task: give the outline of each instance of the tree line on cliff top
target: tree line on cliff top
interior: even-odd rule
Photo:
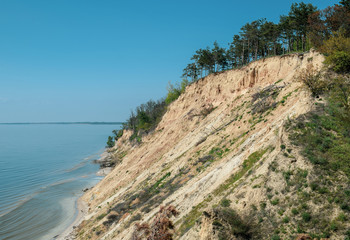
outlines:
[[[208,47],[196,50],[191,58],[191,62],[184,68],[181,82],[174,85],[169,82],[167,97],[156,101],[151,100],[146,103],[139,106],[132,112],[129,118],[123,126],[122,131],[114,131],[115,136],[108,139],[107,146],[110,147],[114,146],[114,141],[121,137],[123,129],[132,130],[133,133],[129,140],[134,140],[141,141],[141,135],[149,132],[156,128],[157,125],[166,111],[166,107],[180,96],[185,90],[186,86],[210,74],[227,70],[241,67],[253,61],[272,56],[287,54],[295,52],[304,52],[309,50],[313,47],[326,55],[326,63],[331,64],[338,63],[340,72],[350,72],[350,46],[347,46],[350,35],[350,0],[343,0],[338,3],[323,10],[319,10],[311,4],[302,3],[293,3],[290,8],[288,15],[281,15],[279,23],[274,23],[263,18],[247,23],[241,27],[240,32],[234,35],[232,41],[228,44],[228,48],[223,48],[215,41],[212,47]],[[346,42],[340,45],[339,41]]]

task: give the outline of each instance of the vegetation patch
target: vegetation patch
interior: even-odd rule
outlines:
[[[277,97],[282,87],[277,86],[273,84],[256,93],[252,95],[252,104],[251,108],[252,110],[252,114],[260,113],[261,114],[265,112],[270,109],[274,109],[277,105],[277,101],[276,103],[275,100]]]
[[[250,239],[251,237],[249,224],[245,223],[242,219],[233,209],[225,207],[223,208],[218,207],[213,209],[213,226],[215,230],[219,232],[218,236],[220,240],[229,239],[234,239],[238,237],[238,239]]]
[[[181,226],[179,228],[179,232],[180,236],[184,235],[185,233],[193,227],[195,223],[202,214],[202,209],[203,209],[208,206],[208,204],[212,199],[212,198],[209,194],[209,196],[205,198],[202,202],[192,208],[192,210],[182,219],[178,221],[181,222]]]
[[[236,182],[250,170],[254,164],[260,160],[261,158],[270,148],[266,148],[255,152],[253,153],[244,161],[240,170],[234,174],[216,189],[215,189],[213,193],[214,195],[218,195],[225,191]]]

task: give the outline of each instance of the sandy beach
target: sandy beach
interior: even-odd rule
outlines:
[[[80,197],[77,201],[76,205],[77,211],[77,215],[73,223],[59,235],[53,239],[62,240],[71,240],[76,239],[75,236],[74,231],[77,226],[83,221],[85,216],[86,216],[87,212],[88,209],[86,204],[82,199],[82,197]]]
[[[58,240],[72,240],[76,239],[75,234],[75,229],[85,218],[88,212],[88,208],[87,203],[82,200],[83,196],[81,196],[81,197],[77,199],[76,206],[77,214],[75,220],[60,234],[53,239]],[[108,152],[105,151],[101,154],[99,159],[94,162],[101,165],[99,166],[103,166],[103,164],[107,160],[109,156]],[[111,167],[103,167],[95,174],[98,176],[105,176],[109,173],[110,173],[113,168]]]

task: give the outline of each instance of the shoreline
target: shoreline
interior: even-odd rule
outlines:
[[[87,205],[82,199],[83,196],[82,196],[78,198],[76,202],[76,207],[77,215],[72,223],[61,233],[56,237],[53,239],[58,240],[72,240],[76,239],[75,234],[75,230],[78,225],[84,220],[86,215],[87,215],[88,208]]]
[[[77,212],[77,213],[73,222],[62,232],[58,235],[53,238],[55,240],[72,240],[76,239],[76,235],[75,231],[77,227],[78,227],[88,214],[88,207],[87,203],[82,200],[82,199],[86,192],[94,187],[94,186],[88,189],[82,189],[83,193],[76,201],[75,207]],[[100,169],[96,172],[96,176],[105,176],[111,172],[113,168],[109,166],[109,158],[110,154],[109,154],[106,149],[100,156],[100,158],[94,161],[95,164],[99,164],[100,165]]]

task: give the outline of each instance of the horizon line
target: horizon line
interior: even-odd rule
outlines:
[[[34,124],[86,124],[105,125],[119,125],[125,123],[123,122],[113,122],[95,121],[87,121],[71,122],[67,122],[63,121],[65,122],[0,122],[0,125],[17,125]]]

